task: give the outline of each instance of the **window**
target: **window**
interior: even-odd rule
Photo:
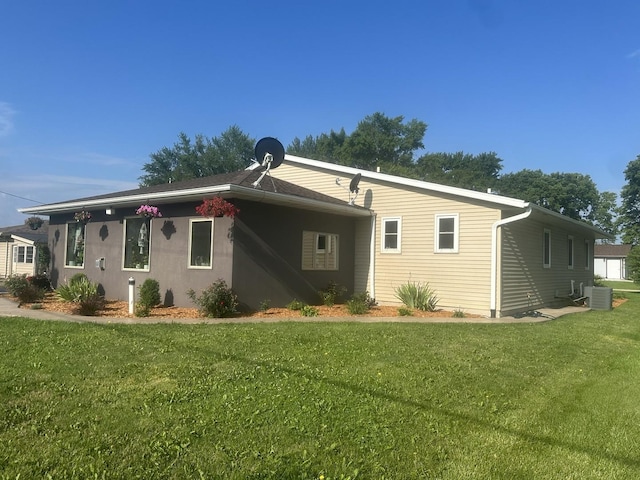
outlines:
[[[382,218],[382,225],[381,252],[386,253],[401,253],[401,217],[396,217],[394,218]]]
[[[27,263],[32,264],[34,257],[34,246],[14,246],[13,253],[13,259],[14,263]]]
[[[196,268],[212,268],[213,237],[213,220],[190,220],[189,267]]]
[[[302,248],[302,270],[338,270],[339,235],[335,234],[307,231],[303,231]]]
[[[551,231],[548,229],[544,229],[543,238],[543,268],[551,268]]]
[[[568,250],[568,268],[573,270],[574,266],[574,237],[572,236],[568,236],[567,246]]]
[[[458,253],[458,214],[443,215],[436,215],[435,250],[436,253]]]
[[[65,265],[71,267],[84,267],[85,239],[85,224],[81,222],[73,222],[67,224],[67,231],[65,257]]]
[[[128,269],[149,270],[150,239],[151,219],[146,217],[133,217],[124,219],[124,245],[123,268]]]
[[[590,256],[591,258],[590,249],[590,244],[589,240],[585,240],[585,270],[588,270],[590,267]]]

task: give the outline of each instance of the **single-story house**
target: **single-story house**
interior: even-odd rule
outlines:
[[[12,226],[0,228],[0,278],[5,278],[15,275],[23,275],[32,276],[38,274],[38,259],[41,247],[47,244],[47,236],[48,222],[44,221],[42,225],[37,229],[32,229],[25,225]]]
[[[622,280],[627,279],[626,259],[632,247],[630,244],[596,244],[594,248],[594,274],[603,278],[611,280]]]
[[[363,171],[354,168],[285,154],[284,162],[270,173],[275,177],[338,198],[351,201],[373,212],[369,229],[361,224],[355,233],[356,252],[354,288],[358,291],[368,290],[379,303],[399,304],[394,289],[407,282],[427,282],[439,298],[439,307],[499,317],[567,301],[567,297],[581,295],[581,287],[593,285],[594,265],[593,256],[595,239],[611,238],[604,232],[585,222],[575,220],[525,201],[493,194],[446,186],[377,172]],[[357,174],[361,174],[357,198],[350,190],[350,184]]]
[[[128,299],[129,279],[133,278],[138,286],[147,278],[158,280],[165,304],[195,306],[186,293],[191,289],[198,293],[221,278],[237,293],[241,308],[256,310],[265,299],[275,306],[283,306],[295,299],[317,304],[319,291],[334,281],[353,291],[358,249],[355,242],[358,229],[370,230],[372,213],[369,209],[281,180],[266,176],[257,184],[261,171],[242,171],[21,209],[23,213],[49,215],[49,245],[51,252],[51,280],[55,287],[81,271],[92,281],[99,283],[107,298],[124,300]],[[220,196],[240,210],[235,217],[204,217],[195,211],[204,200]],[[135,214],[142,205],[157,207],[161,215],[154,218]]]

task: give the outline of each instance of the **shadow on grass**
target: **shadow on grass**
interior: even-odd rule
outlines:
[[[607,452],[566,441],[561,440],[549,435],[539,435],[523,431],[486,421],[476,417],[451,410],[429,403],[416,401],[412,399],[374,389],[351,384],[341,380],[327,378],[319,375],[274,363],[252,359],[236,354],[225,353],[209,348],[199,348],[189,344],[190,351],[198,351],[219,361],[230,361],[253,367],[258,366],[319,383],[342,389],[353,394],[373,397],[428,412],[438,413],[456,420],[460,420],[474,424],[479,427],[500,432],[517,437],[532,443],[554,447],[557,447],[619,463],[628,467],[640,467],[640,458],[632,458]],[[137,336],[149,341],[158,341],[155,337],[147,335],[140,331],[132,332]]]

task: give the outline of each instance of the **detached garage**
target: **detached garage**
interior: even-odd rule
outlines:
[[[631,249],[631,245],[627,244],[618,245],[612,244],[602,244],[594,246],[594,274],[606,279],[613,280],[622,280],[627,279],[626,259]]]

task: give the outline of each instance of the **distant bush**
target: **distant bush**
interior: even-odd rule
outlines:
[[[406,307],[400,307],[399,306],[398,311],[399,316],[413,316],[413,314],[412,310]]]
[[[597,287],[601,287],[606,286],[603,277],[599,275],[594,275],[593,280],[593,285]]]
[[[270,309],[271,303],[270,299],[265,299],[260,302],[260,307],[259,305],[260,311],[265,312]]]
[[[293,311],[298,311],[302,309],[305,305],[305,303],[296,299],[293,299],[290,303],[286,305],[286,308]]]
[[[308,305],[304,305],[300,310],[301,315],[307,317],[314,317],[318,316],[319,312],[318,308]]]
[[[200,296],[197,296],[194,290],[190,289],[187,293],[193,302],[200,307],[201,312],[206,316],[216,318],[229,317],[236,313],[236,309],[238,304],[237,297],[233,292],[231,288],[229,288],[224,280],[220,279],[204,290]]]
[[[27,280],[34,286],[46,292],[52,290],[50,281],[47,275],[39,274],[38,275],[27,277]]]
[[[149,309],[158,305],[161,303],[161,297],[160,293],[159,282],[152,278],[147,278],[142,284],[139,289],[139,294],[138,303],[145,307]]]
[[[438,299],[434,291],[430,288],[428,283],[423,284],[419,282],[408,282],[405,284],[401,285],[395,289],[395,295],[403,304],[409,308],[425,311],[435,311],[437,307]]]
[[[371,308],[376,305],[375,299],[372,299],[367,291],[361,293],[353,295],[350,300],[347,301],[347,309],[349,313],[353,315],[362,314],[368,313]]]
[[[330,281],[326,289],[322,290],[321,289],[318,293],[324,306],[333,306],[344,293],[348,290],[334,281]]]
[[[46,291],[30,282],[26,275],[13,275],[5,280],[4,286],[10,294],[18,299],[20,303],[31,303],[42,300]]]
[[[98,292],[98,284],[90,281],[86,276],[80,277],[79,275],[74,275],[67,284],[59,286],[56,292],[59,298],[64,301],[76,304],[77,308],[79,314],[91,316],[96,314],[104,305],[104,298]]]

